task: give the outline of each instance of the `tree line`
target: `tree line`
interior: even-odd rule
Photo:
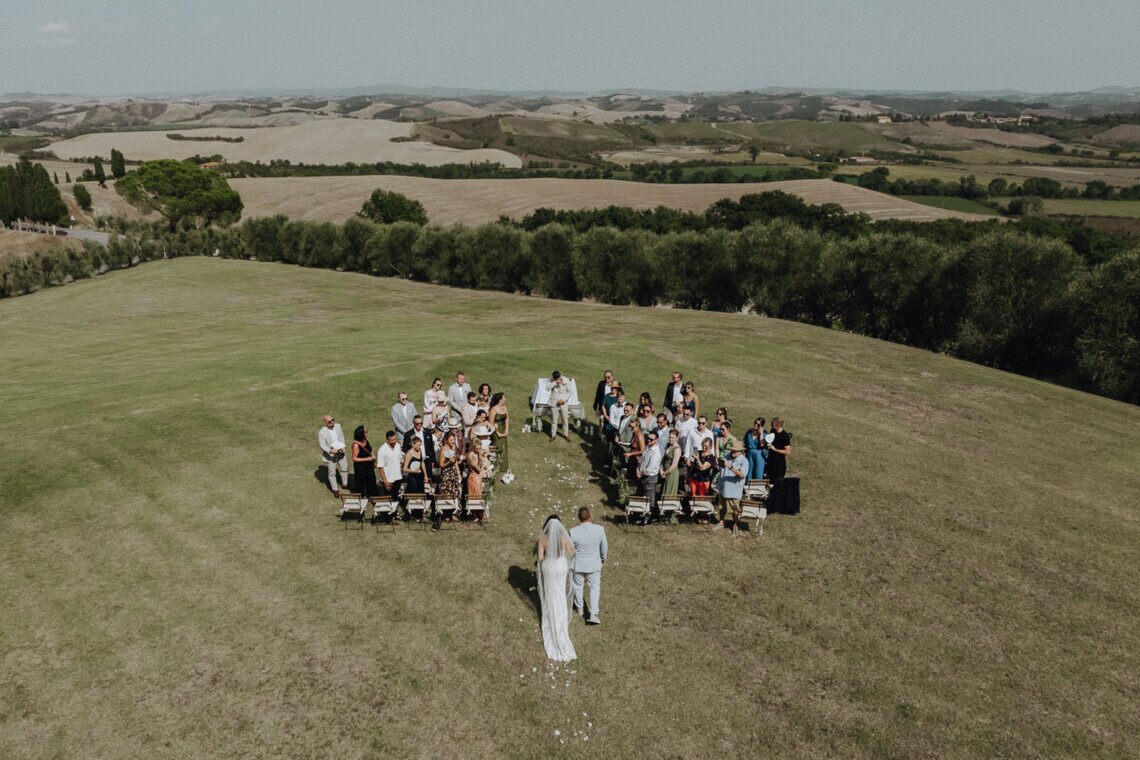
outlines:
[[[939,352],[1011,371],[1054,381],[1140,404],[1140,247],[1096,247],[1097,257],[1083,255],[1064,239],[1013,225],[983,225],[968,234],[951,224],[926,233],[909,224],[860,226],[837,231],[780,217],[751,222],[742,227],[715,226],[662,233],[610,226],[576,227],[556,220],[531,228],[505,223],[445,227],[404,221],[381,225],[359,215],[341,224],[298,221],[279,216],[252,219],[231,227],[182,228],[172,232],[163,224],[123,223],[105,251],[87,247],[83,256],[10,259],[0,262],[0,296],[9,296],[65,280],[157,258],[209,254],[348,271],[463,287],[542,295],[558,299],[754,313],[835,328]]]
[[[34,164],[23,157],[16,165],[0,167],[0,225],[7,226],[20,219],[50,224],[68,223],[69,218],[68,209],[51,177],[41,163]]]

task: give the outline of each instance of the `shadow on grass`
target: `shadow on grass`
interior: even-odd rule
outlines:
[[[618,486],[610,475],[611,457],[610,445],[599,432],[595,429],[579,436],[579,445],[586,457],[590,467],[589,481],[600,488],[604,493],[604,504],[609,505],[617,504],[619,500]]]
[[[521,600],[532,610],[536,617],[541,617],[541,613],[539,597],[537,590],[537,578],[534,570],[514,565],[508,569],[507,581]]]

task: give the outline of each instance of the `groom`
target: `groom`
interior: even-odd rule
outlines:
[[[598,612],[601,581],[601,570],[608,554],[608,545],[604,529],[600,526],[592,523],[590,510],[586,507],[581,507],[578,512],[579,525],[570,530],[570,535],[575,551],[573,574],[573,590],[575,610],[580,614],[584,614],[583,603],[583,585],[588,581],[590,588],[589,618],[585,621],[589,624],[601,624]]]

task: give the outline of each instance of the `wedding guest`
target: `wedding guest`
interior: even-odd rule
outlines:
[[[711,431],[707,427],[707,420],[704,416],[697,418],[695,429],[690,432],[689,449],[690,452],[698,452],[702,451],[703,442],[707,440],[711,443],[716,443]],[[688,409],[688,407],[683,407],[683,410]]]
[[[605,398],[609,392],[613,381],[613,372],[608,369],[603,372],[603,379],[599,381],[594,398],[592,408],[596,415],[600,420],[604,417],[607,411],[605,407]]]
[[[638,464],[636,473],[639,480],[639,489],[640,495],[647,496],[649,500],[650,513],[656,512],[657,508],[656,488],[661,471],[662,460],[658,442],[658,436],[656,432],[650,432],[646,437],[646,448]]]
[[[719,458],[723,459],[728,457],[731,447],[737,440],[734,436],[732,430],[732,423],[728,420],[721,420],[719,427],[719,432],[714,439],[717,446],[717,453]]]
[[[466,457],[467,471],[467,498],[482,498],[484,492],[483,481],[487,463],[486,456],[480,445],[469,446]]]
[[[792,434],[783,429],[784,422],[781,417],[772,417],[772,433],[774,437],[768,447],[767,469],[770,481],[785,477],[787,468],[786,460],[791,450]]]
[[[391,414],[394,426],[399,436],[403,436],[406,432],[412,428],[412,422],[414,417],[417,413],[415,405],[409,399],[407,392],[400,391],[397,396],[397,402],[391,407]]]
[[[682,404],[685,387],[683,380],[683,374],[680,372],[673,372],[671,381],[667,386],[664,396],[663,407],[675,420],[678,415]]]
[[[401,471],[406,484],[406,493],[413,494],[425,494],[425,477],[427,469],[427,461],[425,457],[422,438],[412,437],[410,447],[405,453]]]
[[[449,429],[443,436],[439,450],[437,462],[439,467],[440,477],[438,494],[441,498],[450,499],[458,499],[461,494],[462,486],[460,471],[460,461],[455,431]]]
[[[352,447],[353,476],[356,492],[362,496],[372,498],[380,495],[376,480],[376,473],[375,469],[376,459],[373,453],[372,446],[368,440],[366,427],[362,425],[355,428]]]
[[[629,448],[625,453],[627,476],[631,481],[637,479],[637,472],[641,457],[645,454],[646,446],[646,439],[636,418],[630,420],[628,428],[630,432]]]
[[[729,520],[733,522],[732,534],[734,538],[739,537],[739,526],[744,485],[748,475],[748,461],[744,453],[744,444],[734,440],[730,447],[729,456],[724,460],[717,482],[718,499],[720,506],[722,523],[713,527],[719,528],[723,522]]]
[[[764,478],[766,461],[767,447],[764,427],[766,420],[760,416],[754,421],[754,425],[744,436],[743,442],[749,462],[749,477],[753,480],[760,480]]]
[[[448,389],[447,398],[449,422],[452,427],[456,427],[461,424],[463,408],[472,389],[466,381],[465,372],[457,372],[455,381]]]
[[[477,406],[487,409],[490,409],[491,387],[488,383],[481,383],[478,388],[478,395],[476,401]]]
[[[711,480],[716,461],[716,457],[712,449],[712,438],[702,439],[701,448],[689,469],[690,477],[690,490],[693,497],[703,497],[708,495],[709,484]]]
[[[434,461],[435,453],[434,441],[431,433],[424,429],[424,423],[422,415],[416,415],[413,419],[413,428],[405,434],[402,447],[405,452],[411,449],[414,440],[420,440],[422,454],[426,457],[429,462]],[[441,427],[446,424],[446,421],[442,421]]]
[[[625,402],[622,407],[622,414],[617,424],[617,436],[619,445],[624,449],[628,450],[631,440],[632,435],[631,424],[636,419],[633,415],[633,407],[631,403]]]
[[[399,488],[402,483],[402,470],[403,450],[399,443],[396,432],[389,430],[386,434],[386,439],[377,452],[377,465],[379,477],[387,495],[392,496],[399,496]]]
[[[639,397],[638,403],[637,405],[638,409],[646,406],[652,408],[653,404],[650,393],[648,392],[642,392]]]
[[[475,423],[475,419],[480,409],[477,403],[478,398],[477,394],[473,392],[468,392],[466,402],[461,409],[462,427],[464,434],[468,433]]]
[[[492,395],[490,400],[489,419],[494,429],[493,444],[498,454],[497,465],[500,471],[505,471],[509,466],[508,450],[509,436],[509,413],[506,402],[505,392],[499,392]]]
[[[663,478],[662,497],[680,495],[680,479],[681,449],[679,445],[677,431],[669,429],[661,464],[661,474]]]
[[[323,425],[318,432],[318,444],[322,454],[322,463],[327,467],[329,484],[333,497],[339,497],[339,488],[337,478],[338,472],[342,486],[348,488],[348,466],[345,454],[346,447],[341,427],[331,415],[325,415],[322,419]]]
[[[447,417],[447,397],[443,390],[443,381],[438,377],[433,379],[431,387],[424,393],[423,414],[425,418],[425,426],[430,429]]]
[[[642,431],[647,435],[651,432],[656,430],[658,426],[656,417],[653,408],[651,404],[643,404],[639,407],[638,414],[638,420],[641,426]]]
[[[486,410],[478,409],[471,427],[465,431],[467,439],[468,447],[480,446],[479,438],[481,434],[489,437],[492,431],[488,421],[488,414]]]
[[[715,438],[720,438],[721,424],[728,419],[726,407],[721,407],[716,410],[713,423],[711,427]]]
[[[668,445],[669,436],[672,431],[664,412],[657,414],[656,421],[656,430],[659,436],[659,445],[660,446],[663,456]]]
[[[609,439],[613,440],[617,434],[619,429],[621,420],[624,414],[625,402],[624,392],[620,386],[614,386],[611,396],[607,397],[607,418],[604,429]],[[608,400],[612,397],[612,401]]]
[[[699,398],[696,393],[693,382],[686,382],[682,403],[683,407],[690,409],[694,417],[699,417]]]
[[[674,422],[674,427],[678,434],[678,439],[682,449],[682,457],[685,462],[691,462],[699,453],[699,448],[693,448],[694,436],[697,430],[697,422],[693,417],[691,411],[683,405],[680,409],[680,415]]]

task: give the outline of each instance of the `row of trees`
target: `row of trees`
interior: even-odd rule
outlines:
[[[341,225],[296,221],[280,216],[248,220],[239,227],[167,230],[162,225],[133,225],[125,235],[113,237],[100,266],[220,251],[222,256],[336,269],[463,287],[539,294],[566,300],[589,298],[603,303],[751,312],[847,330],[1068,384],[1140,404],[1140,248],[1133,248],[1092,265],[1063,240],[1039,236],[1008,227],[988,227],[964,244],[904,229],[873,229],[847,235],[806,228],[786,219],[753,223],[737,231],[721,228],[660,234],[596,226],[580,232],[556,221],[529,231],[511,224],[442,227],[406,221],[383,225],[358,216]],[[18,281],[0,271],[0,296],[27,290],[27,275]]]
[[[1088,182],[1083,189],[1065,186],[1053,179],[1042,177],[1026,177],[1020,186],[1000,177],[995,178],[986,185],[980,184],[973,175],[961,177],[956,181],[948,182],[936,178],[914,179],[899,178],[891,179],[889,169],[883,165],[860,175],[835,175],[836,179],[855,182],[861,187],[896,195],[920,195],[958,197],[977,200],[1004,196],[1050,198],[1076,198],[1118,200],[1140,200],[1140,184],[1119,188],[1098,180]]]
[[[41,163],[33,164],[26,158],[22,158],[16,165],[0,167],[0,225],[9,226],[16,220],[22,219],[51,224],[67,223],[69,216],[68,209],[51,177]]]

